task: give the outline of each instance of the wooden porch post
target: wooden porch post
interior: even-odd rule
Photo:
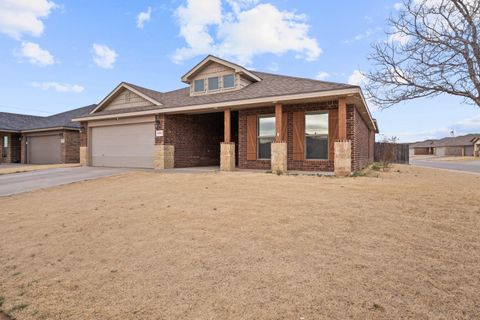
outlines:
[[[231,141],[231,110],[229,109],[225,109],[224,112],[224,143],[230,143]]]
[[[283,118],[282,108],[282,104],[280,103],[276,103],[275,106],[275,121],[276,133],[275,142],[283,142],[283,135],[282,137],[283,129],[283,121],[282,116]]]
[[[346,99],[344,98],[339,98],[338,103],[338,122],[339,120],[338,127],[338,139],[341,140],[346,140],[347,136],[347,116]]]

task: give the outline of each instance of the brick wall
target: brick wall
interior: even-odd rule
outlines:
[[[347,112],[352,113],[353,117],[349,116],[348,117],[349,120],[353,121],[353,129],[354,129],[352,142],[352,170],[356,171],[361,169],[367,165],[373,162],[373,147],[374,139],[372,139],[371,131],[360,115],[356,108],[350,108]]]
[[[21,161],[21,147],[20,134],[16,133],[0,133],[0,162],[7,163],[17,163]],[[3,142],[4,136],[8,136],[8,147],[6,150],[6,157],[3,157]]]
[[[156,137],[156,144],[170,144],[174,146],[174,164],[175,168],[202,166],[219,165],[220,161],[220,144],[223,140],[223,124],[224,118],[223,113],[216,113],[193,115],[161,115],[156,118],[159,123],[159,128],[164,130],[164,137]]]
[[[79,161],[80,138],[80,132],[76,131],[65,130],[63,133],[64,141],[65,141],[62,145],[62,163],[78,163]]]
[[[293,112],[298,111],[312,112],[313,111],[326,111],[338,108],[338,101],[330,101],[326,102],[310,104],[287,105],[283,106],[283,112],[287,114],[288,134],[287,144],[288,150],[288,158],[287,165],[289,170],[318,171],[333,171],[334,167],[334,163],[333,159],[323,160],[307,160],[297,161],[293,160]],[[270,114],[274,115],[274,106],[239,111],[239,161],[238,166],[241,168],[271,170],[271,160],[247,160],[247,115],[259,115]],[[353,136],[353,128],[351,131],[350,137]],[[353,122],[350,121],[350,126],[353,126]],[[349,128],[347,127],[347,135]],[[349,114],[347,111],[347,118]]]

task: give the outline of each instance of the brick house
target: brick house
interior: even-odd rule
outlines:
[[[252,71],[233,63],[210,55],[205,58],[180,79],[189,86],[182,89],[166,92],[159,92],[128,83],[122,82],[87,115],[73,119],[81,123],[80,162],[92,166],[142,167],[159,169],[219,165],[222,170],[231,170],[235,168],[260,169],[279,171],[296,170],[319,171],[334,171],[338,174],[347,174],[372,162],[374,139],[377,128],[376,122],[371,116],[360,87],[349,85]]]
[[[91,105],[46,117],[9,113],[0,113],[0,163],[48,164],[63,163],[79,163],[80,136],[80,124],[71,122],[72,118],[88,114],[96,105]]]

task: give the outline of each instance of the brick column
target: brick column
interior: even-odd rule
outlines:
[[[275,140],[271,145],[271,169],[273,173],[281,174],[287,172],[287,168],[288,158],[287,154],[288,150],[287,147],[286,138],[282,137],[283,131],[283,109],[282,104],[276,102],[275,107],[275,127],[276,131]]]
[[[88,142],[88,130],[89,130],[87,122],[82,122],[80,125],[80,142],[79,159],[80,165],[85,166],[91,165],[89,163]]]
[[[155,136],[154,159],[154,169],[158,170],[169,169],[174,168],[174,151],[175,153],[174,146],[175,145],[166,143],[165,135],[167,134],[166,126],[167,116],[162,114],[156,116],[155,124]]]

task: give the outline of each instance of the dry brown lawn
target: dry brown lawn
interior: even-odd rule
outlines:
[[[261,173],[168,174],[137,172],[2,198],[0,204],[0,296],[4,297],[3,310],[18,309],[10,313],[18,319],[366,319],[479,319],[480,312],[480,176],[429,169],[401,167],[377,177],[340,178],[305,176],[278,176]]]

